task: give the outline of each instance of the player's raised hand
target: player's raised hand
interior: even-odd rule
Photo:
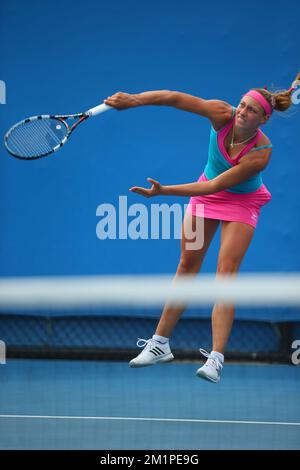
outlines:
[[[104,101],[105,104],[113,107],[117,109],[118,110],[122,110],[138,106],[141,104],[136,96],[137,95],[120,92],[118,92],[113,95],[108,97]]]

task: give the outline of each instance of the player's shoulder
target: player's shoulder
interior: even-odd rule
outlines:
[[[213,128],[215,132],[219,132],[221,130],[230,122],[234,115],[235,111],[236,108],[224,101],[219,100],[215,100],[216,105],[218,108],[218,112],[215,116],[210,118],[211,123]]]
[[[254,147],[254,148],[263,146],[268,145],[272,145],[272,143],[268,137],[261,131],[260,134],[259,138],[256,143]]]

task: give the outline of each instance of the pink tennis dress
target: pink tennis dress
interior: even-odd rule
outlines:
[[[229,189],[208,195],[191,197],[187,209],[192,215],[225,221],[233,221],[242,222],[250,225],[255,228],[257,224],[260,213],[260,208],[269,202],[272,196],[262,181],[261,173],[258,173],[241,183]],[[219,131],[215,131],[212,126],[210,135],[209,154],[208,161],[204,170],[198,181],[207,181],[212,179],[236,165],[244,155],[254,150],[272,147],[269,145],[253,148],[256,143],[262,134],[259,128],[256,135],[240,153],[234,160],[229,157],[224,145],[224,141],[226,137],[233,125],[235,117],[235,108],[233,108],[233,116],[230,121],[224,128]]]

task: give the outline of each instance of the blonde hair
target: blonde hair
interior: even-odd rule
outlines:
[[[298,85],[297,81],[300,81],[300,73],[299,71],[289,90],[283,90],[275,92],[268,91],[267,89],[257,88],[252,89],[262,94],[266,100],[267,100],[274,110],[283,112],[287,110],[292,104],[291,95],[294,90]]]

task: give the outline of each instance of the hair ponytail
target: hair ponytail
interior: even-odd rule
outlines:
[[[299,71],[289,90],[283,90],[276,92],[272,93],[266,89],[258,88],[254,88],[254,90],[262,94],[264,97],[270,104],[274,110],[282,112],[287,110],[292,104],[291,95],[294,90],[300,83],[300,73]]]

